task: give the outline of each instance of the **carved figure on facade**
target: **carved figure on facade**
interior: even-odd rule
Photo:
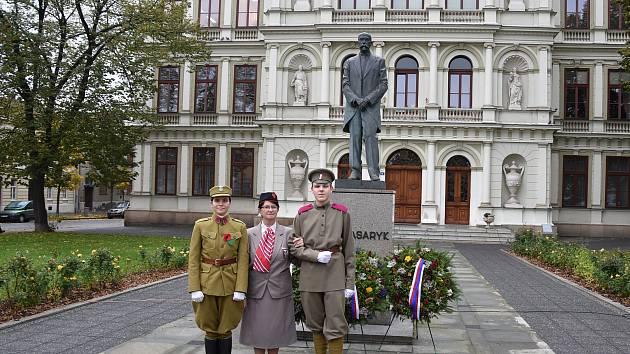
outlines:
[[[504,205],[504,207],[509,208],[518,208],[522,207],[522,206],[517,197],[517,194],[522,182],[522,178],[525,168],[524,166],[518,166],[515,161],[512,161],[510,165],[506,164],[503,167],[503,171],[505,178],[507,188],[510,194],[509,198]]]
[[[511,73],[508,79],[509,89],[509,105],[508,110],[522,110],[522,97],[523,91],[521,79],[515,68],[514,68]]]
[[[302,158],[298,153],[295,157],[288,159],[288,165],[290,178],[293,189],[293,193],[290,197],[297,198],[304,198],[301,188],[303,182],[305,178],[305,174],[307,170],[308,166],[308,161],[306,158]]]
[[[303,65],[299,65],[297,71],[296,71],[290,84],[290,86],[294,88],[294,106],[302,106],[306,105],[308,94],[308,83],[307,76],[303,69]]]

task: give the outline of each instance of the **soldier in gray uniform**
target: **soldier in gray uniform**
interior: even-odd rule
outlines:
[[[299,288],[306,317],[306,325],[313,331],[314,345],[316,354],[325,354],[329,348],[331,354],[342,354],[343,336],[347,334],[348,326],[345,316],[345,298],[352,297],[355,280],[355,267],[354,242],[348,210],[344,205],[331,202],[334,178],[334,173],[326,169],[317,169],[308,174],[308,178],[311,183],[311,190],[315,198],[315,203],[306,205],[300,208],[293,224],[295,238],[303,237],[303,245],[298,247],[290,242],[289,246],[292,254],[301,261]]]

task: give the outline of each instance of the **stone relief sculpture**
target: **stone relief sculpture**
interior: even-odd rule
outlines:
[[[306,105],[308,94],[308,85],[307,78],[306,74],[303,69],[303,65],[299,65],[297,71],[296,71],[290,84],[290,86],[294,88],[294,106],[302,106]]]
[[[305,178],[305,174],[307,170],[308,166],[308,161],[306,158],[302,158],[298,153],[294,158],[288,158],[288,165],[291,183],[294,190],[291,197],[296,198],[304,198],[301,189],[302,184]]]
[[[522,83],[519,75],[514,67],[512,71],[508,80],[509,88],[509,105],[508,110],[522,110],[522,96],[523,92]]]
[[[510,165],[506,164],[503,166],[503,170],[505,178],[507,188],[510,194],[510,196],[504,205],[504,207],[509,208],[518,208],[522,207],[522,206],[517,198],[517,194],[522,182],[522,178],[524,171],[524,166],[518,166],[513,160]]]

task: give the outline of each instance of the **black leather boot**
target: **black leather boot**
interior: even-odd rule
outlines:
[[[219,354],[218,347],[218,340],[205,338],[205,353],[208,354]]]
[[[218,340],[218,345],[219,351],[218,349],[218,354],[231,354],[232,350],[232,337],[228,337],[228,338]]]

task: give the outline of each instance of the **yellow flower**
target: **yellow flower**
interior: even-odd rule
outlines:
[[[373,289],[372,287],[368,287],[367,289],[366,287],[366,293],[370,293],[374,290]]]
[[[143,246],[141,245],[139,245],[139,248],[143,248]]]
[[[73,276],[69,279],[72,280],[77,280],[77,277],[75,276]]]
[[[96,255],[96,251],[94,248],[91,252],[92,257],[93,256]]]
[[[82,257],[82,254],[78,253],[80,254],[77,254],[77,257],[80,258]]]
[[[61,264],[57,266],[57,270],[60,271],[64,268],[64,265],[61,265]]]
[[[406,261],[404,262],[410,262],[412,259],[412,257],[408,255],[409,256],[406,256],[404,260]]]

